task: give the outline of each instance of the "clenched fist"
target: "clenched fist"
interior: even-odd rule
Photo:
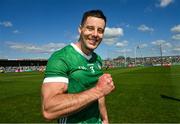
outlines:
[[[115,87],[111,76],[110,74],[104,74],[100,77],[99,78],[99,79],[96,85],[96,87],[102,94],[103,92],[103,96],[104,96],[108,94],[113,91]]]

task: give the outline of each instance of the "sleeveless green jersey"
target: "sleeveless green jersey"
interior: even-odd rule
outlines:
[[[98,80],[98,79],[103,73],[101,69],[102,63],[101,59],[98,55],[93,52],[90,56],[85,55],[76,45],[72,43],[72,44],[67,46],[60,50],[55,52],[49,59],[46,67],[44,83],[53,82],[63,82],[68,84],[68,93],[78,93],[89,89],[93,87],[94,87]],[[64,123],[101,123],[101,119],[98,105],[98,101],[95,101],[95,102],[91,104],[85,108],[65,118],[61,118],[60,117],[59,122]]]

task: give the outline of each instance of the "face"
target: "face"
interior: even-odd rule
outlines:
[[[105,25],[105,21],[103,19],[95,17],[88,17],[86,21],[83,26],[82,25],[79,29],[80,37],[80,39],[81,37],[80,42],[83,48],[90,51],[92,51],[98,47],[98,46],[101,42],[103,37]]]

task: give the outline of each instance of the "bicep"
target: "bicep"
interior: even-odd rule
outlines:
[[[68,67],[65,61],[60,57],[58,57],[54,55],[52,55],[52,56],[48,61],[47,68],[46,66],[45,76],[42,86],[42,93],[43,99],[48,99],[56,95],[57,94],[61,94],[66,92],[67,90],[67,86],[69,82],[67,73],[68,71]]]
[[[41,91],[42,89],[42,112],[44,117],[48,119],[51,119],[55,117],[51,117],[51,112],[50,112],[53,107],[54,109],[54,105],[56,104],[53,99],[57,99],[56,98],[57,95],[65,93],[67,90],[67,84],[62,82],[54,83],[56,82],[51,82],[47,83],[43,83],[42,86]]]
[[[43,83],[42,86],[42,92],[43,102],[46,102],[51,98],[57,95],[58,94],[62,94],[66,92],[67,90],[67,83],[61,82],[51,82],[47,83]]]

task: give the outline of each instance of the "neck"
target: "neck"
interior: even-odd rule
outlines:
[[[75,44],[82,52],[88,56],[92,54],[92,51],[88,49],[83,45],[81,41],[79,41],[76,43]]]

